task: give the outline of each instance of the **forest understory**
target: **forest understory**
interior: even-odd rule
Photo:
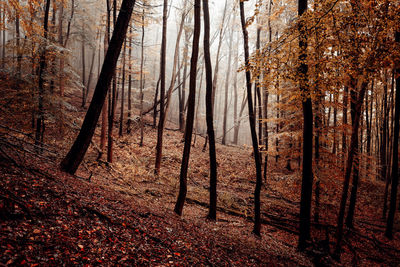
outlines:
[[[280,266],[396,266],[400,264],[400,226],[398,220],[394,230],[394,238],[390,242],[384,235],[386,222],[381,219],[384,183],[365,179],[361,180],[355,216],[355,229],[345,229],[343,252],[340,262],[334,261],[330,254],[334,245],[337,215],[342,182],[340,172],[333,163],[325,168],[330,174],[338,173],[336,178],[321,179],[319,218],[318,223],[314,221],[311,228],[312,244],[302,253],[297,251],[301,181],[301,172],[296,161],[291,161],[291,171],[286,169],[287,160],[270,157],[266,182],[263,186],[261,196],[261,213],[262,223],[261,238],[252,234],[254,198],[252,193],[255,185],[255,170],[251,147],[217,145],[218,177],[218,209],[216,222],[207,220],[209,190],[208,171],[208,151],[203,151],[204,138],[198,135],[194,140],[189,167],[187,201],[181,218],[173,212],[179,185],[179,170],[183,146],[183,135],[175,124],[167,122],[161,172],[159,176],[154,176],[153,169],[157,130],[150,125],[150,117],[146,118],[144,146],[139,146],[140,132],[137,124],[130,134],[119,138],[115,132],[114,164],[97,160],[99,132],[99,126],[84,162],[74,177],[59,171],[59,163],[77,133],[69,131],[61,141],[57,124],[48,124],[46,131],[46,144],[38,154],[23,112],[0,109],[0,261],[1,266],[16,265],[30,266],[93,265],[140,265],[163,266],[180,265],[227,266],[259,265]],[[82,108],[76,116],[84,117]],[[313,199],[313,214],[315,214],[315,199]]]

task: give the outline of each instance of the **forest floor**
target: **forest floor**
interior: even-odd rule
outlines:
[[[157,178],[153,173],[156,139],[156,130],[146,124],[143,147],[139,146],[139,132],[137,124],[131,134],[121,137],[115,136],[114,162],[110,164],[96,160],[98,153],[95,144],[90,148],[84,162],[74,177],[58,171],[58,164],[77,132],[69,133],[62,141],[57,130],[49,128],[46,140],[49,145],[45,146],[42,153],[38,154],[26,127],[16,124],[15,113],[5,113],[1,111],[0,123],[0,265],[54,265],[140,265],[163,266],[177,265],[242,266],[246,265],[297,266],[339,266],[344,265],[377,266],[400,266],[400,230],[399,219],[395,227],[395,235],[392,241],[384,237],[385,222],[381,219],[384,185],[379,181],[362,180],[359,191],[355,219],[355,228],[345,230],[341,263],[334,261],[330,255],[335,243],[335,226],[342,184],[340,178],[323,178],[325,173],[321,174],[321,204],[319,222],[312,225],[313,244],[303,253],[297,252],[299,202],[301,182],[299,168],[287,172],[284,160],[270,160],[267,181],[262,190],[262,233],[260,238],[252,234],[253,194],[255,183],[255,169],[250,147],[217,145],[218,173],[218,205],[217,222],[207,220],[208,190],[208,151],[203,151],[204,137],[197,136],[196,143],[192,148],[188,178],[188,192],[182,218],[173,213],[179,185],[180,162],[183,148],[182,133],[176,130],[176,125],[169,123],[165,132],[161,173]],[[100,136],[96,135],[92,143],[97,144]],[[330,167],[326,173],[338,172]]]

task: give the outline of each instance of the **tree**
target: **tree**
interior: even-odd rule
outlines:
[[[117,102],[117,79],[116,70],[114,70],[112,88],[111,92],[109,93],[108,110],[108,121],[107,152],[107,162],[112,163],[113,161],[113,135],[114,121],[115,113]],[[117,0],[113,0],[113,23],[114,31],[116,26],[117,8]]]
[[[144,47],[145,27],[144,22],[145,15],[145,11],[143,8],[141,19],[142,24],[141,27],[142,31],[141,40],[141,51],[140,72],[140,129],[141,127],[140,134],[140,146],[143,146],[144,131],[143,112],[143,101],[144,95],[143,97],[144,83],[144,76],[143,72],[144,64]]]
[[[307,54],[307,39],[306,26],[301,17],[307,11],[307,0],[298,0],[298,14],[300,18],[299,26],[299,42],[300,52],[299,57],[300,65],[298,71],[300,78],[299,77],[300,90],[302,94],[302,100],[303,116],[304,120],[303,125],[303,150],[302,173],[301,200],[300,205],[300,228],[298,248],[301,251],[305,249],[307,244],[307,241],[310,237],[310,222],[311,212],[312,190],[313,181],[312,166],[312,155],[313,147],[312,143],[313,139],[313,115],[311,97],[309,90],[307,73],[308,75]]]
[[[200,30],[201,24],[200,19],[201,7],[200,0],[195,0],[194,5],[194,32],[192,50],[189,84],[189,90],[186,127],[185,134],[185,140],[180,173],[180,186],[178,198],[174,209],[175,213],[181,216],[184,204],[186,198],[187,188],[187,175],[189,160],[192,138],[193,127],[194,121],[195,101],[196,89],[197,67],[199,48]]]
[[[107,130],[108,105],[108,101],[105,101],[103,105],[102,114],[101,125],[100,146],[100,150],[99,154],[97,158],[99,160],[101,159],[105,151],[106,146]],[[104,39],[104,54],[106,54],[108,48],[110,36],[111,18],[111,13],[110,0],[106,0],[107,13],[106,18],[106,27]]]
[[[110,43],[105,57],[100,75],[98,79],[92,100],[87,112],[80,131],[74,143],[68,153],[62,161],[60,165],[61,170],[69,173],[74,174],[82,161],[92,138],[110,85],[126,34],[127,30],[135,3],[135,0],[123,0]]]
[[[217,166],[215,144],[215,137],[213,121],[213,105],[212,96],[213,92],[212,75],[212,67],[210,53],[210,43],[209,39],[210,35],[210,24],[209,11],[208,0],[203,0],[204,28],[204,54],[206,73],[206,114],[207,130],[207,134],[209,141],[209,151],[210,173],[210,202],[208,218],[216,221],[217,194]]]
[[[35,140],[35,144],[37,148],[41,147],[41,143],[43,143],[43,141],[45,126],[43,106],[44,86],[45,81],[44,77],[44,73],[46,69],[46,45],[43,45],[41,54],[40,58],[39,69],[39,80],[38,84],[39,92],[39,101],[38,105],[39,113],[37,117],[36,124]],[[47,42],[48,34],[48,25],[50,6],[50,0],[47,0],[46,2],[43,27],[44,29],[44,41]]]
[[[225,90],[224,103],[223,122],[222,144],[225,145],[226,143],[227,127],[228,107],[228,93],[231,69],[232,50],[233,42],[233,31],[234,27],[232,21],[232,26],[230,36],[229,44],[228,61],[228,66],[225,83]]]
[[[165,87],[165,82],[166,47],[167,37],[166,39],[167,29],[167,18],[168,4],[168,0],[164,0],[163,13],[163,22],[162,39],[161,48],[160,71],[160,112],[158,128],[157,137],[156,154],[154,174],[159,175],[160,171],[162,155],[163,135],[165,110],[164,109]]]
[[[391,189],[390,205],[385,233],[385,236],[392,240],[393,236],[393,227],[396,208],[397,200],[397,195],[399,178],[398,167],[398,144],[400,124],[400,66],[397,61],[396,72],[397,76],[396,81],[396,92],[395,107],[394,130],[392,156],[392,167],[391,178],[392,182]],[[398,46],[400,45],[400,31],[395,32],[395,40]]]
[[[255,222],[253,230],[254,234],[260,236],[261,227],[261,223],[260,208],[261,207],[260,196],[262,184],[262,177],[261,162],[256,131],[255,118],[252,99],[251,84],[251,74],[249,69],[247,69],[245,74],[246,76],[246,80],[247,98],[248,104],[249,120],[253,150],[254,157],[256,168],[256,185],[254,194],[255,204],[254,208]],[[245,63],[246,67],[249,67],[249,55],[248,34],[246,24],[244,9],[244,4],[241,0],[240,5],[240,15],[243,35],[244,51]]]

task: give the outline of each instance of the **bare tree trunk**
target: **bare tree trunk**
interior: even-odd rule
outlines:
[[[251,81],[250,70],[246,70],[246,81],[247,95],[249,115],[249,120],[253,149],[256,168],[256,185],[254,195],[255,207],[254,205],[255,222],[253,232],[258,236],[260,236],[261,228],[261,220],[260,211],[261,205],[260,196],[262,184],[262,179],[261,162],[258,145],[258,141],[256,131],[255,114],[254,114],[252,98],[251,85]],[[240,1],[240,13],[244,44],[245,63],[247,67],[249,64],[249,56],[248,35],[245,18],[244,7],[244,3]]]
[[[96,49],[94,48],[92,53],[91,66],[90,64],[89,74],[86,86],[86,98],[87,100],[90,90],[90,88],[93,76],[93,71],[95,60],[96,53]]]
[[[108,106],[108,101],[105,101],[102,110],[101,134],[100,139],[100,151],[97,160],[101,160],[104,153],[106,149],[107,126]],[[106,0],[107,12],[107,16],[106,29],[104,39],[104,55],[106,55],[109,43],[110,29],[110,23],[111,25],[110,18],[111,13],[110,4],[110,0]],[[101,75],[99,75],[98,80],[100,76]]]
[[[342,136],[342,144],[343,164],[343,171],[345,167],[346,152],[347,146],[347,132],[346,128],[348,123],[347,115],[348,99],[348,88],[347,84],[344,88],[343,99],[343,106],[342,123],[343,127],[341,128],[343,129]]]
[[[144,78],[143,74],[144,62],[144,42],[145,32],[144,21],[145,15],[145,11],[143,8],[142,15],[142,25],[141,30],[142,28],[141,45],[141,55],[140,74],[140,126],[141,130],[140,141],[140,146],[143,146],[144,132],[143,112],[143,101],[144,97],[143,93],[144,87]]]
[[[298,70],[300,77],[300,90],[304,99],[302,103],[303,107],[303,115],[304,119],[303,132],[303,141],[302,184],[300,208],[300,230],[298,248],[301,251],[305,249],[307,245],[307,242],[310,238],[310,225],[312,194],[313,179],[312,168],[312,155],[313,147],[312,143],[313,139],[313,114],[311,98],[309,95],[308,78],[307,51],[307,38],[306,27],[303,22],[300,22],[299,29],[300,33],[299,40],[300,53],[299,57],[300,65]],[[298,0],[298,15],[302,16],[307,9],[307,0]]]
[[[398,182],[399,178],[398,167],[398,147],[400,116],[400,77],[397,75],[400,75],[400,66],[396,66],[396,72],[397,76],[396,81],[396,93],[395,106],[394,129],[393,143],[392,156],[392,170],[391,174],[392,178],[391,194],[389,211],[385,233],[385,236],[389,238],[389,239],[393,239],[393,227],[395,215],[397,200]],[[395,34],[395,40],[397,44],[400,44],[400,32],[397,31]]]
[[[362,81],[361,87],[356,103],[355,109],[354,122],[352,126],[352,131],[350,143],[350,146],[348,150],[348,155],[343,186],[337,225],[336,240],[336,245],[334,253],[335,258],[340,259],[341,246],[341,242],[343,237],[343,226],[345,210],[348,194],[351,172],[353,165],[354,158],[356,154],[357,147],[358,141],[358,133],[360,118],[361,110],[364,99],[365,93],[368,85],[367,81]]]
[[[362,151],[360,149],[359,141],[355,145],[355,155],[356,159],[354,163],[353,172],[353,178],[351,191],[350,200],[348,211],[346,219],[346,226],[350,228],[354,227],[353,223],[354,219],[354,215],[357,196],[358,187],[360,170],[360,158],[361,154],[358,152]],[[357,96],[353,88],[351,91],[351,112],[352,124],[354,123],[355,119],[354,120],[356,104],[355,103]],[[360,130],[362,133],[362,116],[360,113],[360,118],[361,130]],[[361,140],[362,143],[362,137],[360,140]]]
[[[163,133],[165,119],[164,121],[165,112],[164,114],[165,83],[165,77],[166,45],[167,23],[168,0],[164,0],[163,15],[163,29],[162,34],[161,55],[160,76],[161,81],[160,94],[160,115],[159,119],[157,139],[156,152],[155,167],[154,171],[155,175],[159,175],[160,171],[162,155]]]
[[[21,66],[22,57],[20,43],[20,37],[21,39],[20,32],[20,11],[18,10],[19,6],[19,0],[17,0],[16,3],[18,6],[16,10],[15,11],[15,18],[16,36],[16,40],[17,58],[17,77],[21,78],[21,72],[22,64]]]
[[[109,110],[108,115],[108,137],[107,162],[112,163],[113,161],[113,133],[114,123],[115,111],[117,103],[117,77],[116,73],[117,71],[117,67],[114,71],[113,77],[112,90],[109,95],[109,101],[108,106]],[[113,3],[113,20],[114,32],[115,30],[116,24],[117,2],[118,1],[114,0]]]
[[[132,40],[133,36],[132,31],[132,24],[130,28],[129,43],[129,53],[128,57],[129,61],[128,74],[128,110],[127,129],[127,134],[130,134],[131,132],[131,128],[132,118],[131,120],[132,112],[132,47],[133,43]]]
[[[122,76],[121,95],[120,116],[119,135],[119,136],[123,136],[123,129],[124,113],[125,95],[125,77],[126,71],[125,73],[126,67],[126,50],[127,42],[125,41],[124,43],[123,58],[122,62],[123,66],[122,72]]]
[[[87,112],[78,136],[70,150],[66,156],[62,161],[60,166],[63,171],[74,174],[84,157],[93,136],[107,93],[109,87],[112,79],[125,37],[135,2],[135,0],[123,0],[119,14],[106,56],[105,57],[103,65],[92,100]]]
[[[178,198],[174,209],[175,213],[181,216],[184,204],[186,198],[187,188],[187,175],[191,145],[193,128],[195,105],[196,86],[197,70],[197,65],[199,49],[199,42],[201,22],[200,23],[201,11],[201,7],[200,0],[195,0],[194,5],[194,31],[192,51],[190,74],[189,94],[188,99],[188,103],[187,118],[185,136],[185,141],[180,174],[180,186]]]
[[[264,88],[264,111],[263,115],[265,120],[264,123],[264,147],[265,151],[264,166],[264,171],[263,175],[265,184],[267,181],[268,159],[269,142],[268,127],[268,121],[267,123],[268,115],[268,103],[269,93],[268,86]],[[273,3],[273,0],[270,0],[268,6],[268,46],[268,60],[270,60],[271,49],[272,37],[271,16],[272,7]]]
[[[207,130],[207,134],[209,141],[209,153],[210,175],[210,204],[209,209],[208,218],[212,220],[216,220],[217,200],[217,163],[216,159],[215,138],[214,128],[213,121],[213,111],[212,92],[213,88],[212,81],[212,67],[210,53],[210,30],[209,13],[208,0],[203,0],[204,24],[204,53],[206,73],[206,114]]]
[[[185,126],[185,113],[184,115],[185,109],[186,94],[187,64],[188,51],[190,35],[189,31],[186,26],[185,28],[185,45],[183,54],[182,63],[184,67],[183,74],[183,79],[181,88],[182,88],[180,97],[179,102],[179,128],[181,132],[184,132]]]
[[[231,69],[232,54],[233,36],[233,31],[234,27],[233,24],[231,27],[231,31],[229,43],[229,48],[228,63],[225,84],[225,94],[224,103],[223,122],[223,127],[222,144],[226,146],[226,138],[228,110],[228,93]]]
[[[234,103],[234,135],[233,142],[236,146],[238,143],[238,137],[239,131],[240,117],[240,115],[238,119],[238,90],[237,81],[238,77],[237,73],[238,65],[238,60],[239,54],[238,56],[239,40],[239,36],[237,33],[237,39],[235,51],[236,51],[235,58],[235,68],[233,81]]]
[[[176,41],[175,46],[174,58],[173,63],[172,75],[169,88],[167,94],[166,104],[163,118],[164,122],[162,124],[164,128],[165,126],[165,120],[166,120],[169,109],[172,94],[174,89],[174,87],[176,80],[177,74],[180,70],[177,71],[178,60],[179,50],[180,41],[182,34],[185,20],[187,12],[186,11],[186,2],[185,0],[184,5],[182,12],[181,20],[180,24]],[[164,130],[163,128],[162,131]]]
[[[219,36],[219,43],[218,43],[216,59],[215,64],[215,68],[213,80],[213,109],[215,109],[215,98],[217,87],[218,77],[219,67],[220,53],[222,45],[222,43],[224,35],[224,27],[227,10],[228,0],[225,0],[224,11],[223,9],[222,19],[220,27]]]
[[[39,79],[38,83],[39,93],[38,114],[36,122],[35,144],[38,149],[40,153],[43,140],[45,128],[43,105],[44,89],[44,85],[45,81],[43,73],[45,72],[46,68],[46,46],[48,35],[48,24],[50,5],[50,0],[47,0],[46,2],[44,20],[44,40],[45,44],[42,45],[41,49],[42,49],[40,58],[39,69]]]
[[[81,36],[82,40],[81,45],[81,55],[82,73],[82,101],[81,106],[82,108],[85,107],[86,101],[86,97],[87,95],[86,91],[88,90],[86,87],[86,63],[85,58],[86,54],[85,49],[85,39],[84,26],[82,23]]]
[[[154,100],[154,104],[152,110],[153,108],[153,128],[156,128],[157,120],[157,106],[161,101],[158,100],[159,88],[161,79],[161,75],[157,82],[155,95]]]

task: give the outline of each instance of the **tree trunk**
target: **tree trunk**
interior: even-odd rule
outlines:
[[[346,154],[347,144],[347,129],[346,129],[348,122],[347,116],[348,98],[348,88],[347,84],[344,88],[343,97],[343,105],[342,124],[342,130],[343,128],[342,137],[342,148],[343,160],[342,158],[343,169],[344,171],[345,165]]]
[[[213,109],[215,109],[215,98],[217,87],[218,78],[219,70],[220,51],[221,51],[222,44],[224,33],[224,27],[227,9],[228,0],[225,0],[224,11],[223,9],[222,19],[219,31],[219,41],[217,49],[217,53],[216,57],[214,74],[213,81],[213,97],[212,95],[213,103]]]
[[[160,171],[162,155],[163,132],[165,119],[164,121],[165,112],[164,114],[165,83],[166,53],[166,45],[167,38],[166,40],[167,30],[167,18],[168,0],[164,0],[163,15],[163,29],[162,33],[161,54],[160,76],[161,81],[160,94],[160,115],[159,119],[157,139],[156,152],[155,167],[154,171],[155,175],[159,175]]]
[[[81,107],[83,108],[85,107],[87,94],[86,91],[88,90],[86,87],[86,63],[85,58],[86,54],[85,49],[85,39],[84,26],[82,23],[81,36],[82,40],[81,45],[81,55],[82,73],[82,100]]]
[[[128,110],[127,129],[127,134],[130,134],[131,132],[131,127],[132,119],[131,121],[132,111],[132,47],[133,43],[132,40],[133,36],[132,31],[132,24],[130,28],[129,43],[129,53],[128,57],[129,61],[128,72]]]
[[[16,1],[17,6],[15,12],[16,10],[15,17],[16,36],[16,40],[17,58],[17,77],[21,78],[21,72],[22,64],[21,66],[22,57],[20,43],[20,37],[21,39],[20,32],[20,15],[19,4],[19,0]]]
[[[208,0],[203,0],[204,26],[204,53],[206,73],[206,114],[207,130],[207,134],[209,141],[209,153],[210,175],[210,204],[209,209],[208,218],[212,220],[216,220],[217,200],[217,163],[216,159],[215,138],[214,128],[213,121],[213,111],[212,92],[213,88],[212,83],[212,67],[210,53],[210,30],[209,13]]]
[[[110,43],[96,87],[91,103],[87,112],[78,136],[70,150],[61,163],[60,169],[73,175],[83,159],[88,148],[96,127],[107,93],[109,87],[112,79],[125,37],[135,2],[135,0],[123,0],[116,25]]]
[[[124,45],[123,55],[122,65],[123,63],[122,70],[122,77],[121,92],[121,96],[120,115],[119,134],[120,137],[123,136],[123,129],[124,113],[125,95],[125,79],[126,71],[125,73],[126,67],[126,49],[127,43],[125,40]]]
[[[258,145],[258,141],[257,137],[256,130],[255,116],[253,107],[251,87],[251,76],[250,70],[246,70],[246,81],[247,95],[249,116],[249,120],[253,149],[256,168],[256,185],[254,195],[255,207],[254,205],[255,222],[253,232],[258,236],[260,236],[261,226],[260,209],[261,207],[260,196],[262,184],[262,179],[261,162]],[[246,24],[244,9],[244,3],[240,1],[240,13],[243,36],[244,45],[245,65],[249,67],[249,55],[248,34]]]
[[[343,226],[345,210],[348,194],[351,172],[353,166],[354,156],[355,156],[358,142],[358,132],[360,119],[360,115],[363,102],[368,83],[365,81],[363,81],[361,87],[356,103],[355,109],[354,122],[352,126],[352,131],[350,143],[350,147],[348,149],[348,156],[346,165],[345,174],[339,212],[337,224],[336,241],[336,245],[334,253],[335,258],[340,259],[341,242],[343,235]]]
[[[300,65],[298,70],[300,77],[300,90],[304,99],[302,100],[304,122],[303,127],[303,146],[302,179],[300,210],[300,230],[298,247],[300,251],[304,250],[307,246],[307,242],[310,238],[310,223],[312,194],[313,178],[312,169],[312,153],[313,147],[312,143],[313,139],[313,114],[311,98],[309,95],[308,78],[307,51],[307,42],[306,27],[303,22],[300,22],[299,29],[300,33],[299,40],[300,53],[299,57]],[[298,15],[302,16],[307,9],[307,0],[298,0]]]
[[[103,106],[102,113],[101,131],[100,142],[100,152],[97,159],[100,160],[106,149],[107,126],[108,106],[108,101],[105,101]],[[110,27],[110,11],[111,13],[110,6],[110,0],[106,0],[107,12],[107,18],[105,35],[104,40],[104,56],[107,52],[108,46],[109,45]],[[106,96],[107,98],[107,93]]]
[[[141,55],[140,74],[140,129],[141,127],[140,136],[140,146],[143,146],[144,132],[143,112],[143,103],[144,97],[143,93],[144,87],[144,78],[143,74],[144,62],[144,44],[145,30],[144,21],[145,15],[145,11],[143,8],[142,15],[142,25],[141,30],[142,28],[141,45]]]
[[[353,228],[353,223],[356,201],[358,188],[360,169],[360,161],[359,144],[358,139],[357,141],[354,146],[355,146],[355,158],[353,170],[353,178],[351,191],[350,200],[348,211],[346,219],[346,226],[350,228]],[[352,125],[353,125],[355,121],[356,104],[357,95],[355,91],[354,87],[352,87],[351,92],[351,113]],[[360,113],[360,123],[362,123],[362,117]],[[361,128],[361,133],[362,131],[362,126]]]
[[[226,145],[227,124],[228,110],[228,93],[231,69],[232,50],[233,40],[233,32],[234,26],[232,25],[231,31],[229,44],[228,61],[227,71],[226,75],[225,86],[225,94],[224,103],[223,122],[223,126],[222,145]]]
[[[159,88],[160,87],[161,75],[157,82],[155,94],[154,99],[154,104],[152,110],[153,108],[153,128],[156,128],[157,120],[157,114],[158,114],[157,110],[157,106],[161,101],[158,100]]]
[[[117,77],[116,72],[117,68],[115,68],[113,76],[112,90],[109,95],[109,101],[108,106],[109,110],[108,115],[108,141],[107,158],[107,162],[112,163],[113,161],[113,133],[114,123],[115,111],[117,103]],[[114,0],[113,3],[113,20],[114,32],[115,30],[116,24],[117,2],[118,1]]]
[[[191,62],[189,90],[188,103],[187,118],[185,134],[185,141],[183,154],[182,159],[180,175],[180,186],[178,198],[175,207],[174,211],[181,217],[184,204],[186,198],[187,188],[187,175],[191,145],[194,120],[195,103],[196,87],[197,69],[197,65],[199,49],[199,42],[201,22],[200,23],[201,9],[201,5],[200,0],[195,0],[194,5],[194,31]]]
[[[50,5],[50,0],[47,0],[46,2],[44,20],[43,26],[44,28],[44,40],[45,44],[42,47],[39,66],[39,77],[38,86],[39,90],[38,113],[39,113],[36,120],[35,146],[39,149],[36,151],[40,152],[44,135],[45,126],[44,117],[43,104],[44,90],[44,86],[45,80],[43,75],[46,69],[46,47],[48,35],[48,24]]]
[[[396,66],[396,71],[397,75],[396,82],[396,91],[395,108],[394,131],[393,141],[392,158],[392,170],[391,174],[392,178],[391,194],[389,211],[388,216],[385,234],[389,239],[393,239],[393,227],[395,215],[397,200],[398,182],[399,178],[398,169],[398,147],[400,116],[400,66]],[[395,40],[398,45],[400,44],[400,32],[397,31],[395,35]]]

